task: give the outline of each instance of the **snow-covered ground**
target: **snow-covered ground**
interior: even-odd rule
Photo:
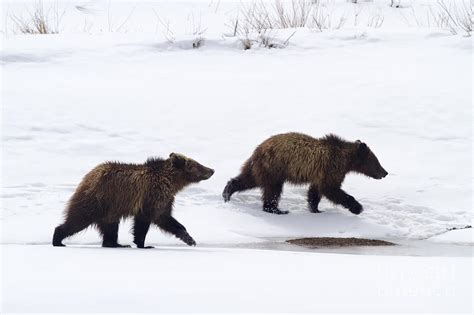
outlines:
[[[68,248],[60,251],[50,246],[33,246],[9,245],[3,247],[4,262],[4,297],[3,310],[13,312],[36,312],[40,311],[73,312],[201,312],[205,313],[242,312],[355,312],[468,312],[471,307],[472,289],[468,276],[472,271],[471,259],[445,257],[410,257],[322,254],[261,250],[164,247],[155,250],[83,248]]]
[[[195,2],[153,1],[55,1],[63,14],[59,35],[17,35],[10,16],[26,16],[32,2],[2,1],[2,50],[0,58],[2,75],[2,175],[1,196],[2,312],[317,312],[472,312],[472,229],[445,231],[472,224],[472,39],[427,24],[430,1],[402,1],[404,8],[389,8],[388,1],[376,0],[355,5],[344,1],[327,1],[327,7],[349,19],[342,28],[320,31],[308,29],[273,31],[271,35],[284,41],[296,30],[285,49],[242,49],[239,38],[226,36],[231,31],[226,25],[238,12],[239,3],[222,1]],[[158,248],[147,251],[133,249],[101,249],[97,231],[91,229],[66,241],[68,248],[54,248],[49,245],[54,227],[61,222],[63,207],[84,173],[105,160],[140,162],[153,155],[165,157],[171,152],[181,152],[216,170],[212,179],[190,187],[178,195],[174,214],[199,244],[191,249],[154,228],[146,239]],[[258,190],[236,195],[225,205],[220,195],[227,180],[238,174],[240,166],[260,142],[271,135],[288,131],[300,131],[317,137],[332,132],[351,140],[361,139],[370,146],[390,175],[380,181],[350,174],[342,187],[361,202],[366,210],[358,216],[322,200],[322,214],[309,214],[305,199],[306,187],[286,186],[280,208],[291,211],[286,217],[263,213]],[[446,248],[446,255],[396,251],[382,256],[373,250],[357,253],[326,253],[266,246],[285,239],[308,236],[360,237],[386,239],[405,244],[416,241],[419,246]],[[120,242],[131,243],[129,220],[121,225]],[[204,43],[198,50],[191,47],[197,36],[192,34],[200,23]],[[369,22],[378,14],[384,16],[383,26],[374,29]]]

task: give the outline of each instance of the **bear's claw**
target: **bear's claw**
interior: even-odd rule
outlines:
[[[225,190],[222,194],[224,201],[225,202],[226,202],[230,201],[230,197],[231,197],[230,193],[226,191]]]
[[[124,245],[117,243],[104,243],[103,242],[102,247],[113,248],[129,248],[132,246],[128,245]]]
[[[284,211],[277,209],[272,209],[264,208],[263,211],[274,214],[281,215],[287,214],[290,212],[288,211]]]
[[[362,205],[357,202],[354,203],[354,204],[350,206],[349,211],[354,214],[358,215],[363,212],[363,208]]]
[[[190,246],[196,246],[196,243],[194,239],[188,234],[184,235],[179,238],[185,243]]]

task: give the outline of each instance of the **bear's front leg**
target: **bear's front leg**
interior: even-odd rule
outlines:
[[[192,237],[188,233],[183,225],[182,225],[175,219],[169,215],[161,215],[155,222],[161,229],[174,235],[185,243],[190,246],[194,246],[197,244]]]
[[[357,215],[361,213],[363,209],[362,205],[352,196],[348,194],[338,187],[332,187],[324,189],[324,196],[334,203],[339,204],[343,206],[353,213]]]

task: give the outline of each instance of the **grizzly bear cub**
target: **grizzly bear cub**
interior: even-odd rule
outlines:
[[[322,138],[316,139],[302,133],[287,133],[271,137],[259,145],[248,160],[244,164],[240,175],[230,180],[223,191],[223,197],[225,202],[229,201],[233,193],[259,187],[263,189],[263,210],[275,214],[285,214],[289,212],[279,210],[278,205],[284,182],[303,184],[309,183],[308,200],[310,210],[315,213],[319,212],[318,205],[323,195],[334,203],[342,205],[354,214],[360,214],[364,209],[354,198],[343,191],[340,187],[347,173],[352,172],[360,173],[376,179],[381,179],[388,174],[380,164],[377,158],[367,145],[359,141],[353,142],[346,141],[337,136],[331,134]]]
[[[103,238],[102,247],[129,247],[118,244],[118,231],[119,223],[122,218],[134,216],[134,224],[133,228],[134,242],[138,248],[144,248],[145,238],[151,223],[155,224],[161,229],[174,235],[190,246],[194,246],[196,243],[183,226],[175,219],[171,215],[175,195],[187,185],[208,179],[213,175],[214,171],[183,155],[172,153],[168,159],[150,158],[143,164],[127,164],[115,162],[108,162],[98,165],[84,177],[70,200],[65,212],[65,222],[56,228],[54,234],[52,242],[54,246],[63,246],[62,240],[92,225],[97,227]]]

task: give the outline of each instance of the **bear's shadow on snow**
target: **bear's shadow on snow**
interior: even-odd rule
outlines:
[[[0,64],[5,65],[19,63],[43,63],[52,62],[62,58],[70,56],[72,52],[63,51],[65,52],[37,54],[39,53],[32,54],[26,53],[4,54],[0,54]]]
[[[150,245],[154,247],[150,248],[140,249],[134,246],[118,248],[103,248],[101,242],[92,242],[90,243],[69,243],[67,247],[58,249],[71,250],[100,250],[100,251],[104,250],[116,252],[132,251],[133,253],[140,252],[146,253],[147,252],[152,252],[158,250],[161,252],[178,252],[182,253],[187,252],[193,253],[196,248],[200,252],[207,252],[212,253],[219,252],[219,249],[196,247],[193,246],[191,247],[184,244],[175,244],[177,245],[167,244],[165,245],[151,242]],[[27,244],[30,245],[39,245],[46,246],[50,247],[50,244],[44,244]],[[123,243],[126,245],[130,245],[132,244],[127,244]]]

